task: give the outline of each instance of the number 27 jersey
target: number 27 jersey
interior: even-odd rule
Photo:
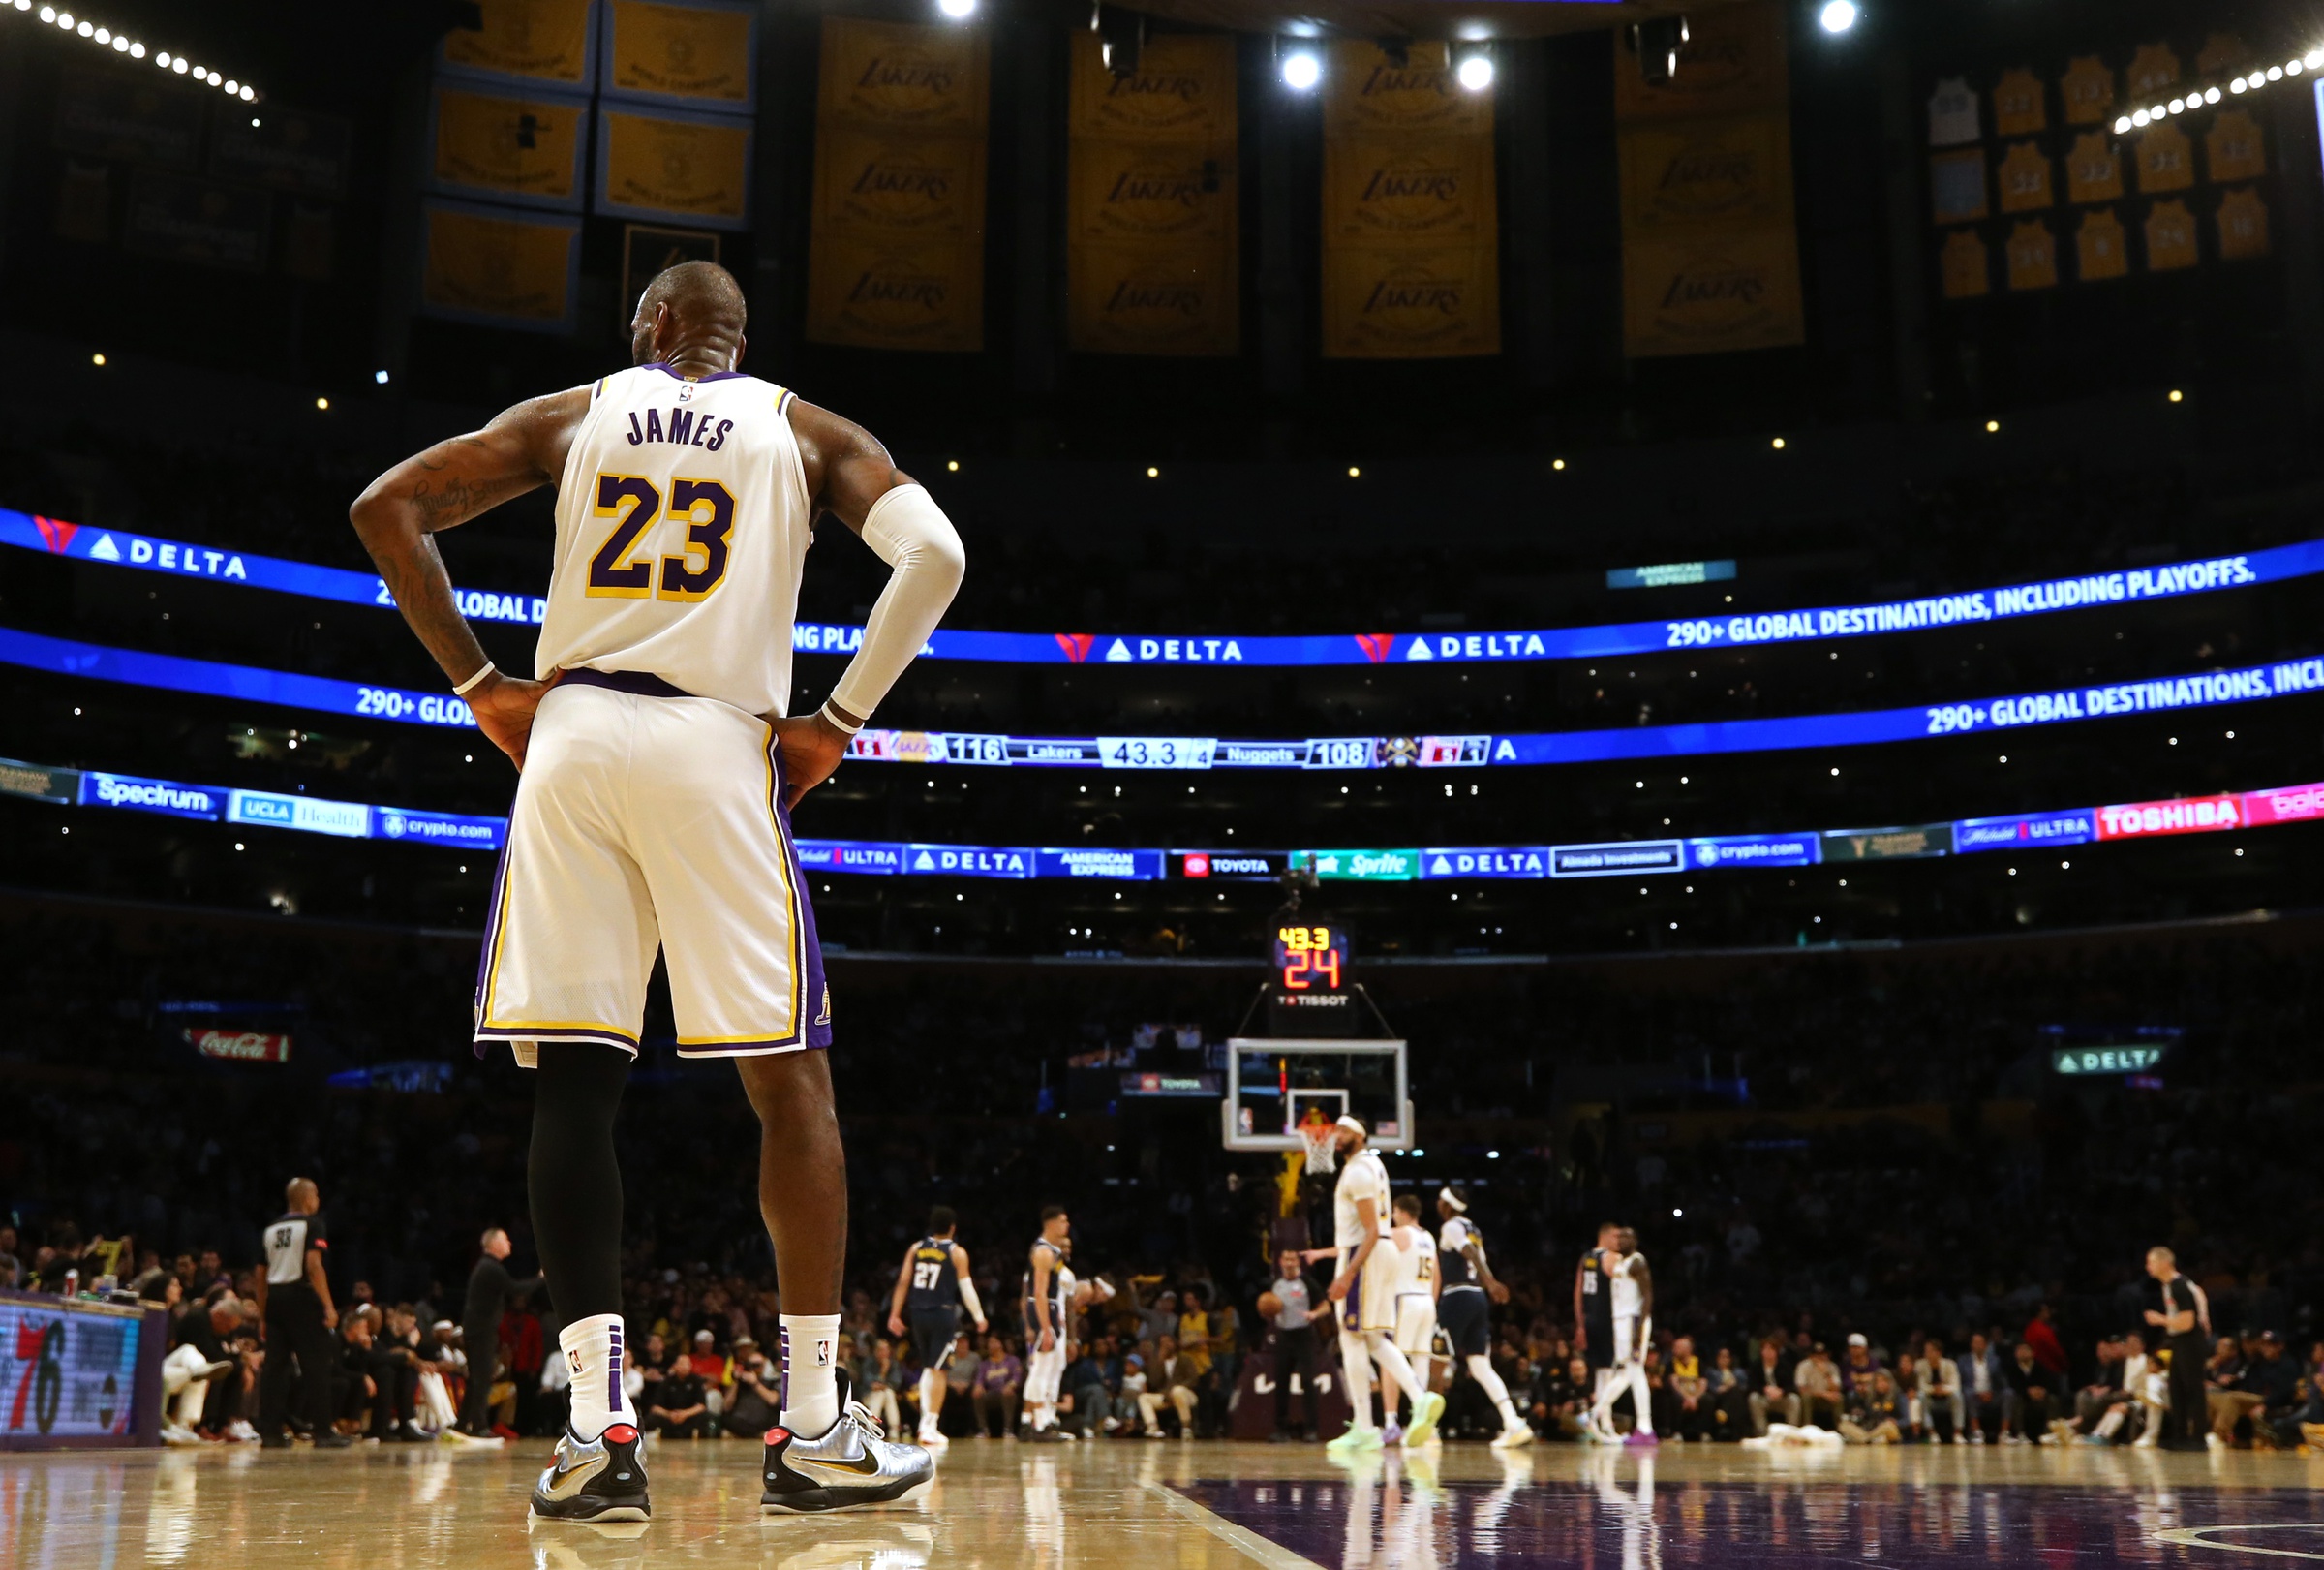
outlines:
[[[537,676],[556,668],[638,672],[761,716],[785,712],[790,691],[792,630],[812,514],[800,451],[787,416],[792,393],[751,376],[727,372],[690,382],[664,364],[651,364],[609,375],[591,388],[591,404],[569,449],[557,499],[555,563],[536,657]]]

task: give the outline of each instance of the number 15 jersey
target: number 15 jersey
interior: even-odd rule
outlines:
[[[569,449],[557,499],[555,562],[536,656],[536,675],[577,667],[649,674],[695,696],[718,699],[755,715],[783,714],[789,698],[793,626],[811,516],[800,449],[787,416],[792,393],[754,377],[729,372],[690,381],[658,362],[615,373],[591,387],[591,404]]]

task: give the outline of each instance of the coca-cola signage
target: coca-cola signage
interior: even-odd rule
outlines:
[[[220,1059],[258,1062],[286,1062],[290,1055],[292,1040],[290,1035],[212,1029],[189,1029],[184,1033],[186,1039],[200,1055]]]

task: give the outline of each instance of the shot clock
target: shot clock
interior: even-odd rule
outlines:
[[[1278,924],[1271,947],[1276,985],[1284,995],[1341,993],[1347,985],[1351,946],[1347,930],[1334,924]]]

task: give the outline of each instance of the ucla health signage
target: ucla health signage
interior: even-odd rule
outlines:
[[[371,837],[370,809],[367,805],[235,789],[229,792],[226,818],[230,822],[282,828],[352,838]]]

